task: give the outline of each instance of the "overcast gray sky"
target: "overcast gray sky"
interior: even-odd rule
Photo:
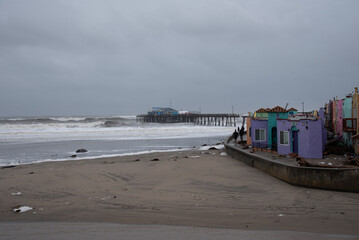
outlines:
[[[334,96],[343,97],[359,84],[359,0],[245,0],[131,0],[0,0],[0,116],[103,115],[133,115],[144,113],[153,106],[172,106],[180,110],[200,110],[204,113],[228,113],[233,111],[243,113],[263,107],[285,106],[301,108],[304,100],[305,110],[317,109]]]

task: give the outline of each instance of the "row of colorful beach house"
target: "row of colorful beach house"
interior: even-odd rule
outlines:
[[[358,88],[355,88],[354,92],[348,95],[343,99],[335,98],[318,111],[306,112],[299,113],[297,109],[292,108],[288,109],[279,106],[272,108],[261,108],[253,113],[249,113],[247,120],[247,144],[251,146],[254,150],[268,151],[284,155],[298,155],[305,158],[323,158],[323,154],[327,141],[327,134],[332,132],[335,136],[335,140],[353,150],[357,154],[359,154],[359,116],[358,112],[359,104]]]

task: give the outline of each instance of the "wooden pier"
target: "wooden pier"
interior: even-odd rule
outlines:
[[[198,125],[215,126],[234,126],[235,128],[237,122],[239,122],[240,114],[175,114],[177,115],[169,114],[163,114],[159,115],[151,114],[146,115],[139,115],[135,117],[137,121],[145,122],[164,123],[193,123]]]

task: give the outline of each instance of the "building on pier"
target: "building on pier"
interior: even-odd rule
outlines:
[[[176,110],[171,108],[161,107],[154,107],[150,110],[152,111],[148,111],[148,115],[177,115],[180,113]]]

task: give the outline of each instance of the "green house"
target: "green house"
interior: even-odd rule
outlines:
[[[287,110],[279,106],[277,106],[271,109],[269,108],[266,109],[262,108],[258,109],[255,113],[255,117],[253,118],[260,119],[267,119],[268,123],[268,133],[267,131],[268,147],[273,151],[277,151],[278,142],[277,131],[277,119],[288,119],[288,117],[292,115],[296,115],[298,113],[297,109],[292,108]]]

